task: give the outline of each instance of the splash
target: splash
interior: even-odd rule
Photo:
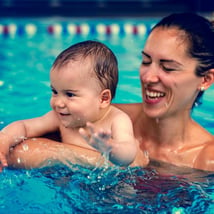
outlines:
[[[184,208],[182,207],[176,208],[178,207],[174,207],[172,210],[172,214],[184,214],[185,212]]]

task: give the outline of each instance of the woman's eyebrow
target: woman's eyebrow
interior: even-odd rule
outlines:
[[[170,59],[160,59],[160,62],[165,63],[163,62],[167,63],[171,63],[175,64],[179,66],[182,66],[182,64],[174,60]],[[151,56],[143,51],[142,50],[142,55],[144,55],[149,58],[151,58]]]
[[[151,58],[151,56],[147,54],[143,51],[141,53],[146,56],[146,57]]]
[[[172,63],[176,64],[180,66],[182,66],[182,64],[174,60],[170,59],[161,59],[160,62]]]

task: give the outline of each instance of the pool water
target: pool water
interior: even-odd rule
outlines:
[[[214,186],[213,174],[195,170],[176,168],[163,164],[151,163],[151,165],[144,169],[138,167],[125,169],[110,167],[95,168],[90,170],[80,166],[60,166],[29,170],[23,170],[5,169],[0,175],[0,213],[113,213],[214,213],[214,196],[213,192]],[[8,19],[0,20],[0,87],[1,93],[0,116],[0,129],[12,121],[39,116],[50,110],[49,100],[51,93],[49,82],[49,74],[50,68],[56,56],[63,50],[74,43],[88,39],[96,39],[108,45],[117,56],[119,64],[119,82],[116,96],[113,102],[142,102],[138,72],[141,61],[141,52],[150,28],[159,19],[105,19],[101,20],[91,19],[65,19],[61,18],[39,19],[20,19]],[[205,92],[202,105],[195,108],[193,112],[193,118],[199,122],[209,131],[214,134],[213,100],[214,86]],[[156,168],[164,173],[157,173]]]

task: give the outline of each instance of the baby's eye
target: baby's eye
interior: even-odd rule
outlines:
[[[57,91],[55,89],[51,88],[51,90],[53,94],[57,94]]]
[[[71,97],[75,96],[75,94],[71,92],[66,92],[66,96]]]

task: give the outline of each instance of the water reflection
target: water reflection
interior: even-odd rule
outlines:
[[[169,164],[152,161],[148,167],[144,168],[139,167],[122,169],[117,167],[87,169],[78,165],[74,165],[71,169],[65,166],[46,167],[46,168],[30,170],[12,170],[6,169],[0,176],[1,180],[0,189],[0,198],[2,198],[0,205],[0,213],[6,213],[13,210],[23,213],[51,213],[140,213],[210,213],[210,210],[214,208],[214,196],[213,194],[214,184],[213,180],[214,174],[208,172],[186,168],[180,168]],[[12,201],[18,201],[18,203],[12,205]],[[48,203],[48,207],[43,205]]]

